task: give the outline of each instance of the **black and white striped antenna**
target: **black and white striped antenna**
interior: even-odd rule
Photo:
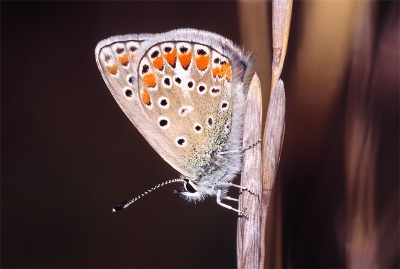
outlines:
[[[124,209],[134,202],[141,198],[147,194],[165,185],[176,182],[186,182],[182,179],[178,178],[179,179],[172,179],[161,183],[151,188],[145,192],[132,199],[121,203],[116,207],[113,208],[112,212],[116,212],[120,210]]]

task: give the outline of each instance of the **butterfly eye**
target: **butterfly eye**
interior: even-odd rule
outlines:
[[[193,186],[188,182],[185,182],[184,185],[185,190],[191,193],[195,193],[197,192]]]

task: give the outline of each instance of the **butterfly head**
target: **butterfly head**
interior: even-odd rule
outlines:
[[[182,190],[174,192],[177,193],[185,200],[189,202],[192,202],[203,201],[205,197],[205,193],[202,187],[194,182],[193,180],[187,179],[185,178],[183,183],[182,186]]]

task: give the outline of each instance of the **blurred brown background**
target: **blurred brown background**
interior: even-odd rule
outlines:
[[[120,202],[133,197],[163,181],[177,177],[178,173],[159,157],[129,121],[112,98],[96,66],[94,52],[97,42],[112,35],[132,33],[158,33],[177,28],[191,27],[216,32],[256,52],[259,58],[257,71],[263,80],[265,112],[268,99],[271,49],[270,14],[271,4],[260,1],[196,1],[84,2],[6,2],[1,3],[2,79],[1,89],[2,111],[1,238],[1,267],[8,267],[236,267],[236,214],[217,205],[213,197],[196,205],[186,203],[172,192],[179,187],[173,184],[160,189],[118,214],[111,214],[111,208]],[[314,268],[319,267],[399,267],[399,3],[392,1],[295,1],[287,54],[282,76],[287,96],[286,132],[269,222],[269,248],[266,265],[270,267]]]

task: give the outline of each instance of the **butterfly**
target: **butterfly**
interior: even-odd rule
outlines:
[[[155,34],[134,34],[110,37],[99,42],[95,50],[95,57],[100,73],[116,101],[129,119],[159,155],[182,175],[178,178],[169,180],[159,184],[140,195],[115,207],[114,212],[125,208],[148,193],[164,185],[175,182],[182,182],[182,188],[177,192],[181,197],[190,202],[202,201],[206,196],[215,196],[218,204],[241,214],[245,213],[222,202],[222,200],[238,200],[227,195],[229,187],[236,187],[243,190],[247,188],[231,183],[241,170],[242,160],[243,120],[246,97],[254,64],[253,57],[231,41],[217,34],[206,31],[193,29],[177,29],[165,33]]]

